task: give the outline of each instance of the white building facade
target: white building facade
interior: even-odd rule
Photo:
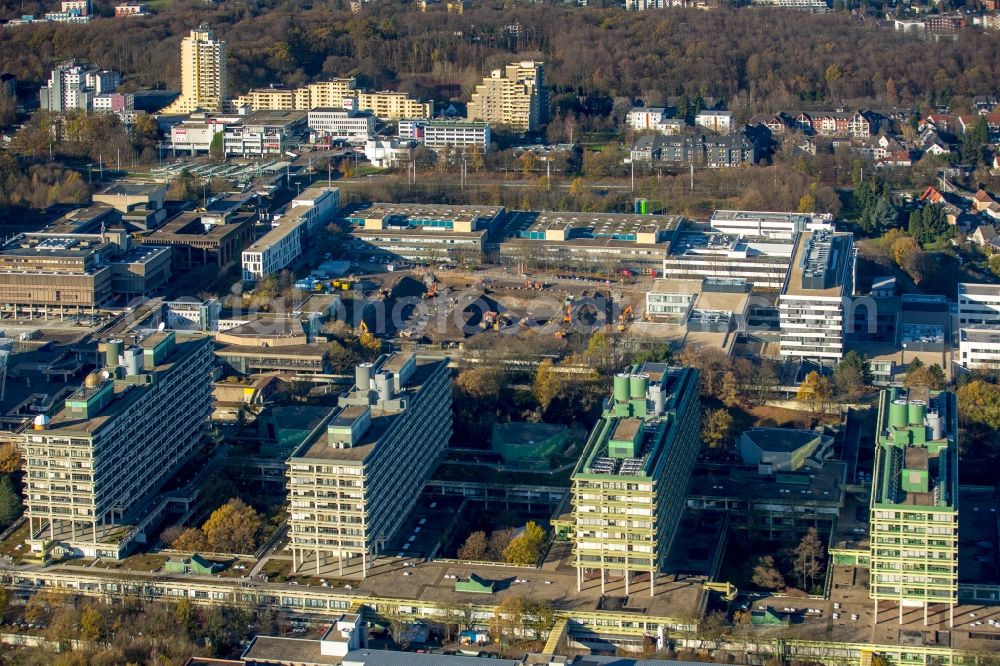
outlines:
[[[315,136],[327,139],[366,139],[375,132],[375,116],[368,112],[360,112],[352,109],[318,108],[308,111],[308,126]]]
[[[956,311],[958,327],[989,325],[1000,325],[1000,285],[969,283],[960,283],[957,288]]]

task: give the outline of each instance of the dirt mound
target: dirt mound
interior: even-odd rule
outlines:
[[[393,299],[420,297],[427,291],[427,287],[419,280],[409,275],[403,275],[390,282],[386,287],[389,292],[389,297]]]

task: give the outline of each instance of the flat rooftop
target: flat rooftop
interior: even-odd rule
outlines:
[[[77,433],[92,435],[96,433],[105,425],[127,409],[153,387],[153,384],[144,384],[130,385],[123,382],[116,382],[114,390],[116,398],[97,414],[89,419],[76,418],[64,407],[52,416],[47,431],[70,434]],[[164,362],[158,365],[144,368],[143,373],[155,372],[159,373],[167,372],[174,366],[197,352],[207,339],[203,337],[186,337],[176,336],[174,348]],[[82,387],[66,400],[76,397],[82,398],[94,393],[100,388]],[[150,342],[151,335],[140,346],[144,349],[151,349],[157,341]],[[161,332],[152,335],[168,335]]]
[[[318,665],[332,665],[341,663],[341,658],[336,656],[322,654],[320,640],[288,637],[256,636],[244,652],[241,658],[245,662],[256,663],[254,662],[281,664]]]
[[[954,627],[950,626],[948,604],[930,604],[926,626],[923,607],[903,607],[902,618],[898,604],[883,600],[876,615],[874,602],[869,596],[869,571],[867,567],[833,564],[831,573],[832,581],[829,600],[808,599],[808,603],[786,597],[770,600],[774,608],[780,612],[784,606],[806,606],[821,611],[811,617],[806,616],[803,624],[797,625],[802,638],[814,635],[817,640],[884,645],[908,645],[951,648],[988,654],[995,653],[1000,636],[1000,606],[969,602],[961,603],[954,608]],[[761,600],[754,603],[755,609],[766,600]]]
[[[367,406],[371,408],[371,424],[354,445],[344,448],[331,444],[327,428],[334,425],[345,426],[351,425],[362,415],[366,406],[350,404],[332,410],[329,417],[310,433],[304,442],[292,455],[292,459],[338,461],[360,463],[374,453],[381,439],[406,411],[393,407],[394,401]],[[424,383],[448,360],[416,359],[416,369],[406,384],[397,395],[411,400],[422,391]],[[398,353],[377,369],[373,369],[372,376],[380,370],[398,372],[407,355]]]
[[[240,119],[238,123],[245,126],[258,125],[262,125],[275,126],[292,124],[298,122],[304,122],[307,118],[308,112],[303,110],[260,110]]]
[[[676,410],[678,401],[684,399],[686,392],[698,390],[692,379],[694,375],[689,369],[673,367],[659,363],[644,363],[628,371],[631,377],[646,376],[650,387],[660,385],[665,395],[666,411],[660,415],[651,414],[646,417],[618,416],[609,411],[602,416],[589,434],[583,451],[573,473],[588,478],[624,477],[631,478],[648,477],[661,457],[673,443],[676,432]],[[611,456],[610,440],[626,440],[635,441],[634,457],[624,458]]]
[[[755,427],[745,433],[751,438],[754,443],[764,451],[773,452],[792,453],[815,439],[824,435],[816,431],[788,428]]]
[[[158,194],[165,194],[167,189],[167,185],[161,184],[133,183],[117,183],[98,193],[100,195],[115,195],[135,197],[142,196],[152,196]]]
[[[970,283],[958,283],[958,295],[1000,296],[1000,284]]]
[[[259,252],[269,248],[275,245],[291,234],[299,231],[304,221],[300,216],[295,216],[287,215],[280,219],[278,225],[274,227],[263,236],[255,241],[247,247],[243,251]]]
[[[235,216],[225,224],[205,225],[202,220],[204,213],[196,211],[187,211],[179,214],[151,233],[141,237],[142,242],[147,242],[154,245],[158,242],[169,242],[182,243],[186,241],[220,241],[240,228],[242,224],[252,221],[256,216],[251,213]]]
[[[960,328],[960,341],[967,342],[978,342],[985,343],[1000,344],[1000,326],[995,326],[991,327]]]
[[[447,220],[465,217],[474,217],[492,219],[506,210],[501,206],[449,205],[435,204],[395,203],[374,203],[368,207],[349,214],[351,219],[379,218],[387,216],[396,216],[404,218],[433,219]]]
[[[807,213],[772,211],[721,210],[715,210],[711,218],[711,222],[758,221],[789,222],[800,222],[804,224],[813,220],[817,216]]]
[[[599,609],[603,596],[625,597],[623,580],[609,581],[603,594],[598,577],[585,578],[582,591],[577,592],[577,572],[570,547],[552,547],[540,569],[527,571],[522,568],[508,568],[503,565],[484,567],[447,562],[411,560],[414,565],[403,568],[406,557],[390,556],[378,559],[366,578],[354,585],[358,593],[389,598],[465,605],[469,603],[495,605],[510,597],[529,595],[535,600],[553,603],[560,610],[585,612]],[[619,612],[624,616],[686,617],[686,609],[696,608],[703,593],[701,585],[705,578],[690,576],[675,580],[673,576],[659,575],[656,581],[656,596],[649,596],[649,582],[634,582],[626,601]],[[484,579],[502,581],[491,594],[455,592],[455,579],[467,579],[473,573]],[[516,577],[525,582],[510,584]]]
[[[516,230],[516,235],[526,239],[531,232],[540,233],[552,229],[558,230],[569,229],[569,240],[583,239],[636,240],[630,236],[640,233],[663,233],[673,231],[681,224],[682,218],[678,216],[644,215],[626,214],[575,212],[543,212],[529,220],[523,220],[527,224]]]
[[[831,504],[840,505],[843,501],[846,463],[828,460],[820,470],[810,468],[800,472],[783,472],[773,475],[763,475],[758,473],[756,466],[734,465],[725,467],[717,465],[696,465],[689,480],[687,497],[720,497],[741,498],[748,497],[758,500],[781,501],[797,505]]]
[[[850,233],[802,232],[799,237],[792,259],[790,270],[782,294],[792,296],[839,297],[843,294],[848,270],[852,261],[852,237]]]

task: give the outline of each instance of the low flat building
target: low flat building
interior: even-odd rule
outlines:
[[[374,115],[369,112],[363,112],[350,109],[325,107],[311,109],[308,113],[308,127],[316,139],[322,141],[327,141],[335,139],[367,139],[374,134],[376,124]]]
[[[114,7],[115,18],[135,16],[145,16],[149,13],[146,3],[128,2],[124,2]]]
[[[451,435],[451,392],[448,360],[419,359],[413,354],[397,353],[357,367],[354,387],[340,398],[339,404],[289,459],[290,537],[294,571],[336,572],[342,576],[347,569],[364,576],[407,517]]]
[[[179,151],[193,155],[208,154],[211,150],[217,136],[222,135],[228,123],[235,121],[217,118],[210,118],[196,119],[192,118],[170,126],[170,139],[167,147],[175,157]]]
[[[780,331],[780,353],[783,357],[806,358],[822,361],[835,361],[843,358],[845,321],[853,291],[855,259],[852,234],[847,233],[805,232],[799,235],[788,276],[779,297]]]
[[[830,11],[830,5],[824,0],[753,0],[753,4],[757,6],[765,6],[806,11],[812,13],[826,13]]]
[[[278,346],[261,346],[257,340],[248,338],[234,343],[216,343],[215,355],[228,370],[244,375],[248,375],[271,372],[279,372],[297,375],[325,375],[330,373],[331,369],[328,357],[328,344],[317,342]]]
[[[289,666],[322,666],[345,665],[349,663],[345,658],[352,650],[356,651],[367,644],[367,633],[366,624],[359,614],[345,613],[335,619],[319,639],[266,636],[255,636],[243,653],[239,663],[252,666],[262,665]]]
[[[778,542],[793,546],[811,529],[815,529],[826,543],[837,527],[838,517],[845,503],[845,463],[833,461],[825,463],[821,469],[770,475],[762,474],[754,467],[744,465],[718,466],[698,465],[693,471],[686,501],[688,507],[702,511],[724,512],[729,518],[729,527],[738,539]]]
[[[224,215],[224,221],[213,223],[218,218],[210,211],[194,211],[179,214],[151,233],[140,235],[135,240],[142,245],[169,246],[172,250],[173,264],[176,269],[181,270],[201,265],[214,265],[224,268],[240,260],[242,250],[251,242],[255,215],[234,213]]]
[[[171,253],[170,248],[135,246],[125,230],[113,230],[102,234],[72,234],[37,232],[17,236],[0,248],[0,309],[14,313],[81,312],[148,295],[168,282],[171,274]]]
[[[307,113],[303,111],[258,111],[226,127],[223,132],[223,151],[228,156],[255,157],[267,155],[280,155],[301,143],[307,122]]]
[[[467,147],[476,147],[484,153],[489,151],[491,143],[490,123],[459,120],[399,120],[399,139],[404,141],[409,140],[415,140],[434,150],[441,150],[447,146],[456,149],[463,149]]]
[[[744,235],[738,232],[722,232],[686,225],[673,235],[669,253],[663,260],[662,273],[664,278],[685,279],[717,279],[721,280],[746,279],[756,290],[776,290],[781,288],[787,277],[795,244],[793,240],[763,236]]]
[[[366,159],[374,166],[378,168],[392,168],[409,165],[413,158],[414,149],[419,143],[412,140],[405,140],[390,139],[386,140],[370,140],[366,142],[364,151]]]
[[[739,450],[744,463],[757,466],[762,473],[793,472],[804,468],[820,469],[833,452],[833,437],[813,430],[769,427],[754,427],[742,433],[739,442]]]
[[[305,234],[307,227],[305,219],[296,215],[289,215],[281,220],[271,231],[249,245],[242,253],[242,278],[247,281],[255,281],[276,273],[292,265],[302,254]]]
[[[710,227],[715,231],[747,237],[764,238],[775,240],[793,241],[799,233],[807,231],[834,231],[832,214],[734,210],[715,210],[709,222]]]
[[[505,233],[506,239],[500,244],[500,255],[503,262],[509,264],[522,264],[527,267],[545,267],[584,271],[615,271],[624,268],[640,272],[660,270],[670,250],[670,238],[682,221],[681,217],[669,216],[571,212],[557,213],[520,212],[511,215]]]
[[[168,189],[167,184],[130,183],[118,183],[92,195],[92,202],[110,206],[122,214],[123,220],[126,224],[131,220],[140,225],[146,227],[156,226],[166,220],[165,201]]]
[[[751,284],[744,280],[724,280],[716,279],[694,280],[656,279],[646,297],[646,315],[649,320],[683,327],[690,331],[735,332],[745,329]]]
[[[371,206],[351,214],[347,220],[352,226],[342,247],[349,255],[361,257],[368,255],[383,256],[420,263],[431,263],[439,261],[478,262],[482,260],[487,236],[498,230],[507,217],[504,207],[376,203]]]

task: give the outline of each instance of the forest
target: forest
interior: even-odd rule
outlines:
[[[845,14],[815,15],[745,7],[702,11],[675,9],[630,13],[615,9],[579,8],[544,4],[519,5],[498,1],[476,2],[462,15],[446,13],[439,4],[422,13],[412,4],[366,4],[364,14],[346,12],[346,0],[240,0],[213,6],[197,0],[174,0],[152,17],[129,19],[125,31],[120,20],[102,19],[84,25],[36,24],[0,31],[0,63],[24,82],[42,83],[53,63],[73,56],[126,73],[130,87],[179,87],[179,40],[201,21],[208,23],[229,46],[230,94],[272,83],[297,84],[326,77],[355,75],[361,87],[404,90],[435,101],[466,100],[483,73],[515,58],[543,58],[555,116],[609,116],[616,98],[658,104],[675,95],[721,98],[734,110],[747,113],[811,107],[963,104],[969,96],[995,91],[1000,85],[1000,35],[969,30],[956,41],[927,42]],[[9,19],[42,3],[3,1],[2,16]],[[97,0],[97,13],[110,13],[111,1]]]

